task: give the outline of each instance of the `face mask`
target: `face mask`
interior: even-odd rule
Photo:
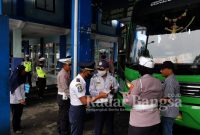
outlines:
[[[88,79],[92,78],[93,74],[93,72],[89,72],[91,73],[87,74],[86,78]]]
[[[99,76],[103,76],[108,72],[106,70],[100,71],[102,70],[98,70],[98,74]]]

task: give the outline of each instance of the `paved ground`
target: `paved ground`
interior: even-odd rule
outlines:
[[[24,135],[58,135],[56,131],[56,123],[57,113],[58,107],[56,103],[56,97],[55,93],[48,93],[44,99],[40,100],[33,96],[31,99],[32,101],[28,103],[29,104],[25,107],[22,119],[22,125],[24,133]],[[115,113],[115,135],[127,135],[128,121],[129,117],[129,113],[127,112],[122,112],[118,113]],[[91,112],[90,114],[88,114],[85,122],[84,135],[93,135],[94,124],[94,120],[93,115]],[[186,133],[190,135],[200,135],[200,132],[185,128],[181,127],[176,127],[175,130],[175,135],[185,135]],[[106,133],[103,134],[106,135]]]

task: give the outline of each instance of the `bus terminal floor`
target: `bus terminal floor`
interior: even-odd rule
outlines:
[[[47,93],[45,93],[44,99],[31,98],[30,100],[35,100],[33,101],[29,101],[24,109],[23,115],[22,118],[22,126],[24,133],[24,135],[58,135],[57,130],[56,132],[57,126],[56,122],[57,120],[58,106],[56,100],[56,91],[53,92]],[[116,112],[115,114],[114,129],[115,135],[127,135],[128,128],[129,114],[128,112]],[[94,135],[94,117],[93,113],[88,113],[90,114],[87,114],[85,122],[84,135]],[[175,135],[183,134],[188,133],[191,135],[199,135],[200,133],[200,132],[194,130],[176,126],[175,129]],[[12,132],[11,130],[11,135],[15,135]],[[107,135],[106,134],[105,130],[103,135]]]

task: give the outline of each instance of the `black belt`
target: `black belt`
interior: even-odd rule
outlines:
[[[84,105],[79,105],[77,106],[71,105],[71,107],[76,108],[84,108],[85,110],[86,106]]]

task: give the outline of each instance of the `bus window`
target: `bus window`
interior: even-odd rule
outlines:
[[[133,64],[137,63],[139,57],[144,55],[146,46],[146,42],[147,38],[146,33],[146,29],[145,27],[141,27],[139,25],[137,29],[136,27],[135,38],[133,44],[130,49],[129,58],[128,64],[129,62],[129,64]]]

